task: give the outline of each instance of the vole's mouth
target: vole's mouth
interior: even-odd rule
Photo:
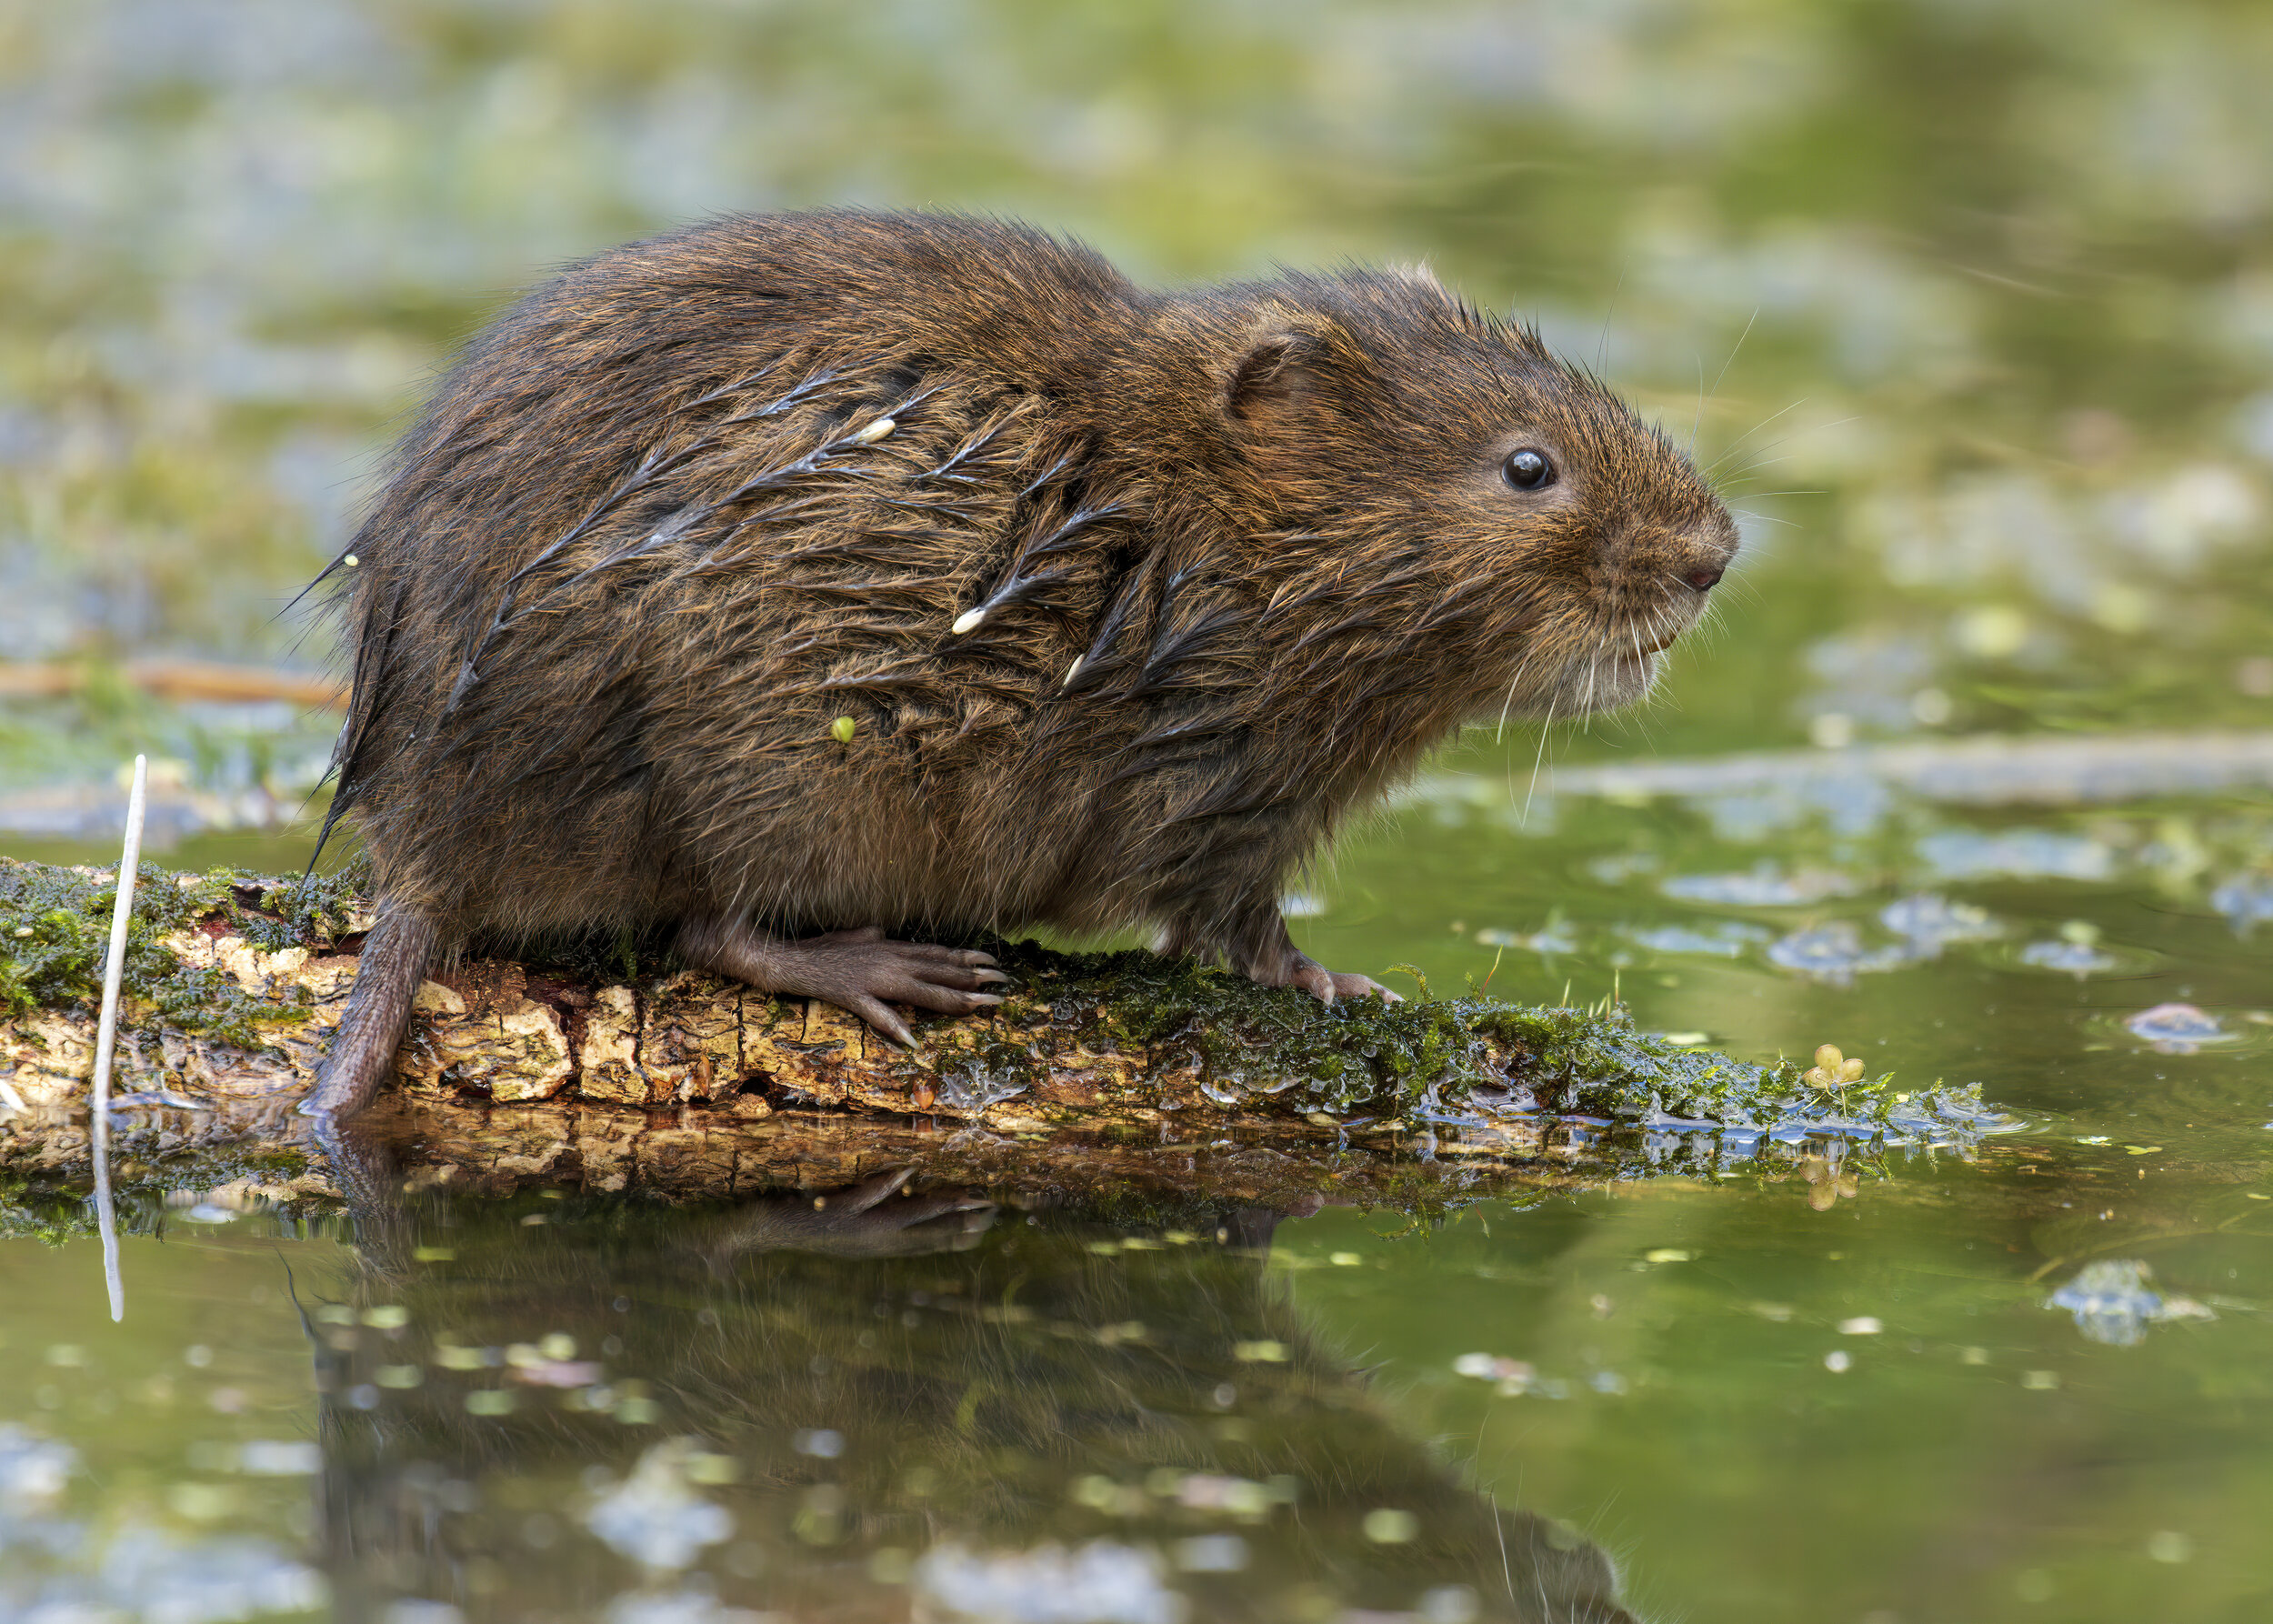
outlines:
[[[1659,633],[1653,641],[1645,641],[1636,638],[1626,647],[1612,650],[1617,658],[1639,663],[1649,656],[1660,653],[1670,647],[1679,636],[1678,628]]]
[[[1668,627],[1659,617],[1637,617],[1621,626],[1597,624],[1590,643],[1575,651],[1558,678],[1518,697],[1526,713],[1536,717],[1571,717],[1622,707],[1647,697],[1659,675],[1658,658],[1689,628],[1687,619]]]

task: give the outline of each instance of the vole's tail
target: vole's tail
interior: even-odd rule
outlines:
[[[382,903],[376,923],[366,937],[347,1003],[312,1092],[298,1108],[304,1114],[340,1121],[364,1108],[386,1078],[407,1026],[412,1002],[439,938],[432,922],[407,909]]]

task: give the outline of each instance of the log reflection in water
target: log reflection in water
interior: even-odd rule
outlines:
[[[1207,1619],[1626,1620],[1608,1558],[1563,1523],[1496,1507],[1398,1429],[1358,1372],[1314,1338],[1264,1266],[1277,1214],[1253,1208],[1177,1208],[1132,1227],[1072,1209],[999,1209],[953,1188],[918,1188],[896,1173],[826,1195],[786,1190],[706,1213],[540,1195],[502,1203],[419,1198],[394,1211],[365,1211],[359,1267],[327,1302],[306,1301],[321,1390],[325,1544],[341,1615],[371,1618],[408,1599],[448,1603],[473,1618],[583,1615],[705,1617],[751,1608],[803,1619]]]

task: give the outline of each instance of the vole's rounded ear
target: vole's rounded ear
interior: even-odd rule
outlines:
[[[1249,329],[1227,376],[1223,404],[1227,416],[1241,422],[1267,421],[1329,392],[1346,398],[1365,393],[1373,375],[1370,361],[1348,332],[1331,317],[1309,312],[1275,310]]]

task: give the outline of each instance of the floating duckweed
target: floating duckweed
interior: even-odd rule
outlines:
[[[2122,1024],[2133,1034],[2150,1042],[2159,1053],[2193,1054],[2200,1044],[2228,1040],[2233,1035],[2224,1029],[2215,1017],[2191,1003],[2168,1002],[2124,1018]]]
[[[1860,1082],[1865,1069],[1862,1059],[1846,1058],[1837,1047],[1827,1044],[1819,1047],[1815,1055],[1815,1067],[1804,1075],[1804,1080],[1812,1087],[1827,1089],[1841,1088]]]
[[[1410,1542],[1419,1532],[1419,1521],[1414,1514],[1407,1510],[1387,1508],[1377,1508],[1367,1512],[1363,1520],[1363,1532],[1367,1539],[1379,1544],[1399,1544]]]
[[[742,1474],[741,1463],[735,1457],[713,1452],[697,1450],[689,1453],[685,1459],[683,1469],[688,1482],[708,1486],[720,1486],[738,1481]]]

